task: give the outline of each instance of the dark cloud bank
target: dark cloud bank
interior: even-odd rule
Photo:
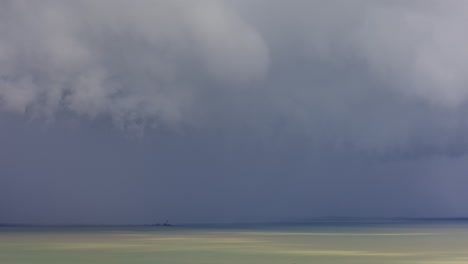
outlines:
[[[467,157],[468,43],[467,19],[468,5],[465,1],[409,1],[333,0],[329,1],[231,0],[174,1],[72,0],[0,0],[0,222],[17,223],[148,223],[170,219],[176,222],[278,221],[331,215],[435,217],[466,216]]]

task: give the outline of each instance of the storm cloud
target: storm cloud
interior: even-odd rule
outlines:
[[[364,0],[296,1],[265,0],[137,1],[1,0],[0,5],[0,74],[1,174],[4,182],[0,196],[0,222],[147,222],[158,217],[170,217],[178,221],[236,221],[302,219],[322,215],[396,216],[459,216],[467,213],[463,208],[464,163],[467,146],[468,56],[467,3],[463,1],[378,1]]]

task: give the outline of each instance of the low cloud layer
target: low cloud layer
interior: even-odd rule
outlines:
[[[436,1],[292,1],[212,1],[206,0],[188,3],[184,1],[61,1],[47,0],[37,4],[26,1],[1,1],[0,82],[1,109],[49,120],[64,112],[89,119],[111,118],[117,126],[143,130],[156,126],[207,126],[206,122],[216,124],[233,115],[248,115],[249,127],[257,126],[269,129],[274,119],[289,119],[294,127],[323,142],[332,131],[332,137],[360,147],[405,147],[416,137],[438,130],[436,139],[430,135],[421,143],[436,148],[447,146],[463,125],[468,90],[465,86],[468,56],[464,48],[468,35],[464,29],[465,15],[468,6],[460,0],[442,4]],[[224,99],[232,101],[222,105],[211,102]],[[253,110],[246,114],[244,106]]]

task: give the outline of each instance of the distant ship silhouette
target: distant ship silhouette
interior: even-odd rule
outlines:
[[[162,224],[157,223],[152,225],[153,226],[171,226],[173,225],[169,223],[169,220],[167,220]]]

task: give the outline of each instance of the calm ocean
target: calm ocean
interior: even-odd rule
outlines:
[[[308,264],[312,263],[323,264],[334,263],[367,264],[403,263],[414,264],[455,264],[468,263],[468,222],[440,222],[419,221],[415,222],[355,223],[260,224],[228,225],[188,225],[165,227],[75,227],[36,228],[32,227],[0,227],[0,264],[55,263],[86,264],[97,263],[146,264],[154,263],[169,264],[191,263],[204,264],[264,263],[273,264]]]

